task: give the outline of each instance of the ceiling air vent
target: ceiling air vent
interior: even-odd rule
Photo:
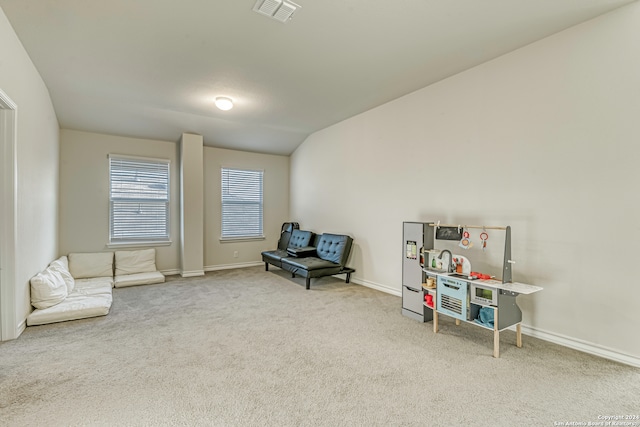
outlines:
[[[258,13],[262,14],[284,23],[288,22],[292,17],[296,10],[301,7],[293,2],[280,0],[257,0],[253,10]]]

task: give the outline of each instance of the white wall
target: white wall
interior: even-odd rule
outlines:
[[[527,332],[573,345],[640,361],[640,340],[633,339],[640,325],[637,313],[640,300],[634,270],[640,237],[640,203],[636,188],[640,178],[638,137],[640,108],[640,4],[636,3],[538,42],[311,135],[291,157],[291,216],[301,222],[301,228],[348,233],[355,238],[350,265],[356,268],[355,281],[399,293],[401,285],[401,221],[438,220],[460,224],[511,225],[513,229],[514,280],[545,287],[541,293],[519,299]]]
[[[29,279],[43,268],[56,256],[58,240],[57,230],[58,190],[58,123],[47,88],[6,18],[5,13],[0,10],[0,87],[17,106],[17,241],[15,275],[16,282],[9,286],[15,286],[15,321],[17,328],[16,334],[20,333],[25,326],[26,316],[31,312]]]
[[[205,228],[204,232],[205,240],[205,270],[212,270],[237,265],[249,265],[261,262],[261,251],[276,249],[282,223],[289,220],[289,156],[259,154],[204,146],[204,154]],[[233,241],[221,242],[221,167],[233,167],[243,169],[264,170],[263,184],[264,218],[263,228],[265,236],[265,240]],[[238,252],[238,257],[234,258],[234,252]]]
[[[164,159],[170,160],[170,199],[170,226],[171,246],[156,246],[156,262],[158,270],[174,272],[179,268],[179,182],[177,144],[172,142],[122,137],[63,129],[60,133],[60,218],[59,222],[60,238],[59,251],[61,255],[73,252],[92,252],[117,250],[107,247],[109,239],[109,175],[108,154],[116,154]]]
[[[206,147],[203,148],[204,176],[204,228],[201,232],[204,237],[204,269],[210,270],[256,264],[261,261],[260,251],[276,248],[281,224],[288,220],[289,202],[289,157],[251,153]],[[180,271],[180,207],[178,153],[177,144],[172,142],[122,137],[63,129],[60,133],[60,253],[101,251],[110,250],[106,246],[108,242],[108,162],[107,157],[108,153],[171,159],[171,246],[156,246],[158,269],[176,274]],[[264,170],[264,227],[266,239],[261,240],[226,243],[220,243],[220,166],[227,166]],[[237,250],[238,258],[232,257]]]

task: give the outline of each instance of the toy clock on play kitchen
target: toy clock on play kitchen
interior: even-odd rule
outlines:
[[[469,231],[465,229],[462,234],[462,238],[460,241],[459,246],[465,249],[470,249],[473,245],[472,241],[471,243],[470,235]]]
[[[487,232],[483,228],[483,232],[480,235],[480,236],[482,248],[484,251],[486,247],[486,243],[489,237]]]

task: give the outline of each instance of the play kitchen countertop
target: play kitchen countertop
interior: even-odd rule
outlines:
[[[519,294],[523,294],[525,295],[534,293],[542,290],[544,288],[536,286],[517,282],[503,283],[501,281],[493,279],[469,279],[469,278],[454,272],[448,272],[424,268],[423,271],[429,275],[452,277],[470,282],[481,284],[486,286],[513,292]]]

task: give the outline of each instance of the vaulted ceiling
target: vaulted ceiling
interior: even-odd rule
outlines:
[[[176,142],[184,131],[202,134],[205,145],[248,151],[289,155],[309,134],[530,43],[634,1],[619,0],[295,0],[301,7],[289,22],[283,24],[252,11],[257,0],[110,0],[0,0],[3,10],[48,87],[61,128]],[[212,102],[216,96],[232,97],[236,106],[230,111],[217,110]]]

